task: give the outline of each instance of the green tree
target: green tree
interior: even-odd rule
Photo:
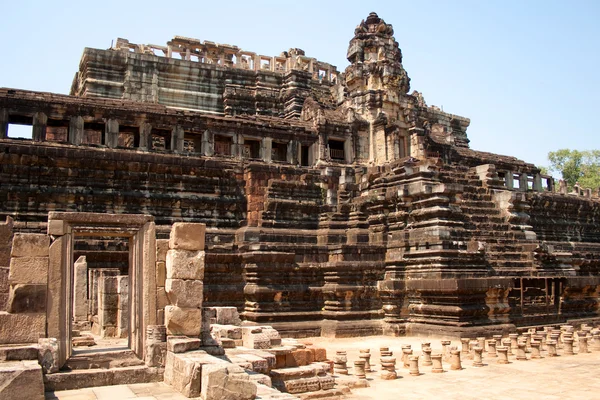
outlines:
[[[559,172],[567,183],[570,189],[578,182],[581,187],[596,188],[600,187],[600,150],[596,150],[582,151],[566,149],[562,149],[548,153],[548,159],[550,162],[549,170]]]

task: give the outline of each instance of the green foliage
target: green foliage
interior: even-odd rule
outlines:
[[[577,150],[561,149],[554,152],[549,152],[548,157],[550,164],[549,170],[552,171],[560,172],[570,189],[578,182],[581,187],[592,188],[596,188],[600,187],[600,150],[579,151]]]

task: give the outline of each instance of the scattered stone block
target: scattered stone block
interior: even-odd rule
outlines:
[[[180,223],[182,222],[173,224],[170,235],[169,244],[169,249],[188,250],[204,250],[205,242],[205,232],[206,228],[205,224],[197,223]]]
[[[271,347],[271,343],[270,339],[268,335],[264,333],[261,327],[253,327],[242,327],[242,334],[243,346],[252,349],[267,349]]]
[[[167,251],[166,268],[166,279],[179,279],[202,280],[204,276],[204,263],[205,255],[204,251],[172,250]]]
[[[175,353],[184,353],[190,351],[199,349],[201,345],[201,341],[199,338],[177,337],[169,337],[167,340],[167,351]]]
[[[47,286],[44,284],[19,284],[15,285],[11,285],[9,295],[7,307],[7,311],[14,314],[19,313],[45,313],[46,309],[46,300]]]
[[[14,233],[11,253],[11,257],[49,257],[50,236],[43,234],[20,233]]]
[[[249,376],[240,367],[232,365],[228,366],[212,366],[203,366],[202,373],[202,393],[205,400],[252,400],[256,397],[257,389],[257,384],[250,380]]]
[[[48,257],[13,257],[10,262],[9,283],[12,284],[47,284],[48,270]]]
[[[172,335],[199,336],[201,331],[201,322],[202,316],[201,309],[195,308],[182,308],[175,306],[165,306],[165,324],[167,328],[167,334]]]
[[[4,362],[0,364],[0,400],[44,400],[44,386],[42,372],[42,368],[37,361],[25,360],[27,361],[14,361]]]
[[[183,308],[201,308],[203,300],[203,282],[200,280],[194,280],[172,279],[167,278],[165,285],[165,292],[171,304]]]
[[[60,366],[59,365],[58,353],[59,349],[58,340],[55,338],[40,338],[38,341],[38,361],[41,366],[44,373],[49,374],[58,372]]]

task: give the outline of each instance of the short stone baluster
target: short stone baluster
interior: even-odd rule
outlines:
[[[448,361],[449,357],[449,347],[451,343],[452,342],[447,340],[443,340],[441,341],[442,347],[442,353],[443,359],[444,361]]]
[[[497,349],[498,358],[497,363],[500,364],[507,364],[509,363],[508,356],[508,351],[509,349],[505,346],[498,346]]]
[[[453,370],[462,370],[461,359],[461,352],[457,350],[451,350],[451,354],[450,359],[451,365],[450,369]]]
[[[478,341],[476,340],[471,340],[469,343],[470,355],[469,359],[474,359],[474,348],[477,347],[478,343]]]
[[[366,379],[366,374],[364,361],[362,360],[358,360],[360,361],[354,361],[354,374],[357,378],[362,379]]]
[[[403,367],[406,368],[410,368],[410,358],[413,354],[413,350],[411,349],[403,349],[403,354],[402,358],[403,362]]]
[[[432,356],[431,354],[432,364],[432,372],[435,373],[441,373],[446,372],[443,370],[442,361],[442,355],[440,354],[433,354]]]
[[[512,334],[509,334],[510,344],[511,351],[513,355],[516,355],[517,354],[518,346],[518,334],[514,333],[515,334],[510,333]]]
[[[547,353],[549,357],[556,357],[557,355],[557,347],[556,349],[557,342],[554,340],[547,340],[546,345],[547,349]]]
[[[497,357],[496,342],[495,338],[487,341],[487,347],[488,351],[487,353],[488,357]]]
[[[578,339],[579,345],[579,354],[585,354],[589,352],[588,349],[588,338],[582,334],[581,336],[580,334]]]
[[[386,356],[380,358],[381,364],[381,370],[380,377],[385,380],[393,380],[397,378],[396,365],[396,358],[390,356]]]
[[[370,357],[371,359],[370,349],[361,349],[359,353],[359,358],[361,358],[361,360],[365,362],[364,368],[365,372],[371,372]]]
[[[334,372],[337,374],[348,375],[347,362],[347,356],[346,351],[337,351],[333,361],[334,361]]]
[[[562,346],[560,340],[561,333],[556,331],[554,331],[549,334],[549,340],[547,341],[553,341],[556,343],[556,347],[557,349],[562,348]]]
[[[502,345],[502,335],[493,335],[492,337],[495,341],[496,339],[496,347],[498,347]]]
[[[592,332],[592,336],[591,345],[590,347],[592,351],[600,351],[600,332],[599,330],[595,330],[593,331]]]
[[[507,355],[512,355],[511,344],[511,339],[507,338],[506,338],[502,340],[502,345],[507,348]]]
[[[477,337],[478,347],[481,347],[485,352],[486,346],[486,338],[484,337]]]
[[[431,354],[432,350],[431,348],[427,347],[428,348],[423,348],[422,353],[423,358],[422,365],[425,366],[431,366],[432,364]]]
[[[418,362],[419,361],[419,357],[410,355],[409,360],[409,372],[411,376],[420,376]]]
[[[525,341],[521,341],[517,343],[517,350],[516,359],[520,361],[526,361],[527,359],[526,352],[526,348],[527,346]]]
[[[431,348],[431,343],[429,342],[422,342],[421,345],[421,350],[423,350],[425,348]]]
[[[522,337],[526,344],[526,352],[529,352],[529,349],[531,345],[531,334],[530,332],[526,332],[522,334]]]
[[[538,359],[542,358],[541,355],[540,346],[541,348],[541,342],[535,341],[531,341],[531,359]]]
[[[470,339],[468,338],[460,338],[462,347],[461,354],[461,355],[463,359],[467,359],[469,355],[469,345]]]
[[[573,346],[574,339],[573,338],[568,336],[564,336],[563,339],[563,354],[566,355],[574,355]]]
[[[483,348],[476,345],[473,349],[473,356],[474,354],[473,365],[475,367],[482,367],[483,365],[482,358]]]

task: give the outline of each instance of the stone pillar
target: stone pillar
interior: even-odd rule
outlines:
[[[75,116],[70,119],[69,126],[68,140],[70,144],[76,145],[80,145],[84,140],[84,119],[80,116]]]
[[[535,174],[534,177],[533,186],[533,190],[538,192],[543,191],[542,180],[541,175],[539,174]]]
[[[502,335],[494,335],[492,336],[496,343],[496,347],[498,347],[502,345]]]
[[[450,363],[451,361],[451,370],[462,370],[461,359],[461,352],[457,350],[451,350]]]
[[[115,119],[108,119],[105,124],[105,132],[104,143],[107,147],[112,148],[118,147],[119,131],[119,122]]]
[[[171,138],[171,150],[177,152],[183,152],[184,148],[184,137],[185,133],[183,127],[179,126],[181,125],[177,125],[172,129]]]
[[[553,340],[549,340],[546,342],[548,355],[549,357],[553,357],[557,356],[557,350],[556,348],[557,342]]]
[[[99,325],[95,331],[95,333],[102,337],[113,337],[117,336],[118,299],[118,285],[116,276],[101,276],[98,282],[98,293],[99,297],[98,306],[98,319]]]
[[[418,360],[419,360],[418,356],[410,356],[409,359],[409,372],[411,376],[418,376],[421,374],[419,373]]]
[[[564,337],[563,340],[563,345],[564,355],[574,355],[573,346],[574,339],[571,337]]]
[[[509,350],[508,347],[502,346],[498,346],[500,347],[497,347],[498,358],[497,363],[500,364],[507,364],[509,363],[508,358],[508,354]]]
[[[203,132],[202,137],[201,151],[202,155],[206,156],[210,156],[209,157],[214,155],[214,135],[211,131],[207,130]]]
[[[483,348],[478,346],[477,346],[473,348],[473,356],[474,354],[473,365],[475,367],[482,367],[483,365],[482,360],[482,356]]]
[[[0,139],[4,139],[8,137],[8,112],[5,108],[0,108]]]
[[[422,363],[423,366],[431,366],[432,364],[432,360],[431,355],[432,349],[429,347],[427,347],[422,349],[423,362]]]
[[[171,305],[165,307],[165,323],[168,335],[183,335],[197,338],[201,334],[204,267],[205,254],[204,250],[205,242],[205,225],[197,223],[175,223],[171,230],[166,262],[166,270],[165,291]]]
[[[262,139],[261,146],[261,157],[265,162],[270,163],[272,160],[272,140],[270,137],[266,137]]]
[[[380,378],[386,380],[393,380],[397,378],[397,373],[395,367],[396,363],[396,359],[391,356],[385,356],[380,358],[381,366],[381,371]]]
[[[73,316],[74,322],[88,322],[88,268],[86,258],[85,256],[80,256],[74,264],[74,271],[73,282],[74,286],[73,297]]]
[[[519,190],[523,192],[526,192],[528,189],[528,176],[526,173],[522,173],[519,178],[519,186],[520,186]]]
[[[514,173],[511,171],[507,171],[505,174],[505,184],[506,188],[510,190],[514,189]]]
[[[522,342],[518,342],[517,346],[517,350],[516,359],[521,361],[525,361],[527,360],[526,351],[526,342],[520,341]]]
[[[432,364],[432,372],[435,373],[441,373],[446,372],[443,370],[442,361],[442,355],[440,354],[433,354],[432,356],[431,354]]]
[[[117,277],[118,306],[117,321],[117,337],[124,338],[128,337],[129,329],[129,277],[127,276],[121,275]]]
[[[144,150],[152,150],[152,125],[149,123],[142,123],[139,128],[139,149]]]
[[[521,335],[526,343],[526,347],[529,348],[531,344],[531,334],[530,332],[526,332]]]
[[[381,347],[380,350],[380,357],[382,357],[391,356],[392,354],[388,347]]]
[[[345,162],[351,165],[354,161],[354,149],[352,137],[349,137],[345,139],[344,144],[344,154]]]
[[[370,357],[371,359],[370,349],[361,349],[359,354],[359,358],[360,358],[365,362],[364,367],[364,371],[367,372],[371,372]]]
[[[288,163],[295,165],[299,163],[298,158],[298,152],[297,150],[299,146],[299,143],[295,140],[290,140],[287,145],[287,150],[286,159]]]
[[[46,136],[47,118],[46,114],[40,112],[36,112],[33,117],[32,130],[32,140],[38,142],[42,142],[46,140]]]
[[[487,341],[488,347],[488,354],[487,352],[488,357],[497,357],[496,344],[496,340],[494,339],[492,339]]]
[[[540,346],[541,348],[541,342],[536,341],[532,341],[531,344],[531,358],[534,359],[538,359],[542,358],[541,355]]]
[[[233,157],[239,159],[243,158],[244,139],[243,135],[238,133],[239,134],[234,134],[232,137],[232,147],[231,152]]]

